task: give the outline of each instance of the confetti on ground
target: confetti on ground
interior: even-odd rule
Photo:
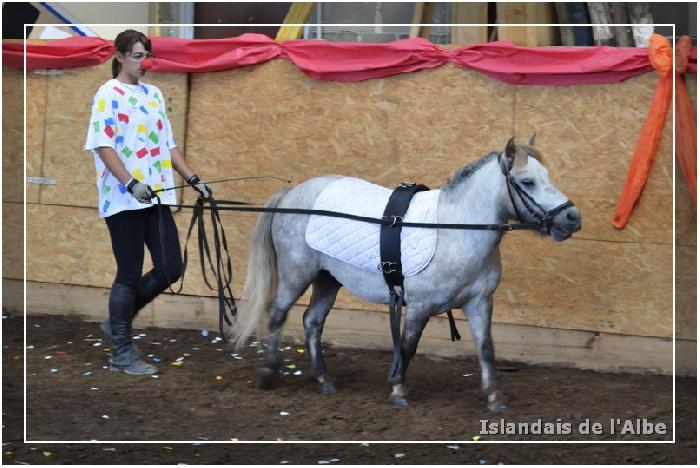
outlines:
[[[159,375],[151,375],[151,378],[158,379],[159,377]]]
[[[92,345],[94,347],[98,347],[102,346],[102,342],[97,342]]]
[[[204,328],[201,332],[201,335],[205,337],[207,337],[209,335],[209,331],[205,329]]]
[[[395,456],[395,458],[401,458],[405,456],[405,454],[403,453],[397,453],[393,456]]]
[[[455,449],[455,450],[460,448],[459,446],[455,445],[448,445],[447,448],[454,449]]]
[[[166,446],[161,447],[166,450],[172,450],[172,447]]]
[[[295,364],[291,364],[284,367],[286,367],[286,368],[294,370],[292,369],[296,369],[296,365]]]
[[[286,460],[282,460],[281,459],[280,464],[287,464],[290,462]]]
[[[58,373],[59,371],[59,369],[57,368],[51,368],[50,371],[52,373]]]
[[[298,370],[293,373],[296,376],[302,375],[302,371],[300,370]]]
[[[480,439],[480,436],[478,435],[476,435],[472,437],[472,440],[477,441],[481,440]]]
[[[295,350],[297,351],[295,352],[300,353],[304,353],[305,351],[305,350],[300,348]]]
[[[470,373],[469,373],[465,374],[463,374],[463,377],[469,377],[474,375]]]
[[[52,455],[52,452],[44,451],[42,452],[45,457],[48,457]]]
[[[486,464],[486,460],[482,459],[481,460],[480,458],[479,463],[482,465]]]
[[[108,415],[102,415],[101,417],[104,419],[110,419],[110,416]]]
[[[280,415],[282,416],[286,416],[290,414],[289,413],[285,411],[280,411]]]
[[[184,363],[181,361],[174,361],[176,362],[172,362],[171,365],[176,366],[180,366]]]
[[[92,371],[86,371],[81,374],[84,376],[89,376],[93,374]]]
[[[28,346],[27,345],[26,349],[34,349],[34,346],[32,345]]]
[[[44,357],[45,360],[52,359],[52,356],[49,355],[47,356]]]
[[[330,461],[326,460],[320,460],[319,459],[318,464],[330,464]]]
[[[116,448],[103,448],[103,451],[114,452],[116,452]]]
[[[371,445],[368,443],[361,443],[360,446],[364,447],[368,447]]]
[[[176,362],[179,362],[184,361],[185,358],[184,357],[180,357],[176,359]]]
[[[223,380],[223,376],[219,375],[217,375],[216,378],[217,381],[219,381]]]

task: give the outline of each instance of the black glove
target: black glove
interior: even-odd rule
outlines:
[[[185,181],[194,188],[202,197],[206,198],[210,198],[212,195],[212,191],[206,183],[201,182],[197,175],[193,175]]]
[[[155,196],[152,189],[149,185],[141,183],[133,177],[126,187],[127,189],[140,203],[147,204],[152,204],[151,199]]]

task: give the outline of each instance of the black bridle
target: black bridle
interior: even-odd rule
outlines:
[[[521,212],[518,208],[513,195],[513,190],[517,195],[522,205],[528,212],[532,216],[538,220],[538,224],[541,229],[550,235],[554,217],[562,211],[574,206],[573,202],[568,200],[551,210],[546,210],[531,197],[517,182],[514,177],[510,172],[511,167],[505,170],[501,164],[502,171],[506,179],[507,191],[516,216],[521,224],[525,224]],[[503,155],[502,153],[499,157],[499,163]]]

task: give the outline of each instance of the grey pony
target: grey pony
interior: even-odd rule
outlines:
[[[335,387],[323,361],[321,338],[325,320],[342,285],[360,299],[379,304],[387,304],[389,300],[388,288],[381,274],[362,270],[310,248],[304,238],[310,216],[266,213],[260,216],[253,232],[245,285],[238,311],[238,319],[230,335],[239,347],[254,333],[263,339],[266,350],[264,361],[258,372],[258,382],[264,388],[271,386],[279,366],[278,351],[282,328],[290,308],[311,284],[313,289],[310,304],[302,317],[312,370],[324,394],[335,393]],[[502,233],[497,231],[439,229],[434,258],[425,269],[405,280],[407,309],[403,326],[399,371],[389,379],[392,389],[389,399],[391,403],[402,406],[409,404],[405,378],[410,359],[414,356],[422,332],[430,317],[452,309],[462,309],[469,322],[481,370],[482,392],[490,411],[506,410],[506,402],[496,386],[494,366],[494,348],[491,335],[492,297],[500,282],[502,269],[499,249]],[[521,145],[510,138],[503,152],[493,152],[459,170],[440,189],[437,223],[501,224],[518,217],[509,196],[503,170],[509,170],[521,187],[545,210],[551,210],[565,202],[567,198],[549,181],[547,169],[542,165],[539,151],[533,146],[534,134]],[[276,193],[265,204],[269,207],[310,209],[323,189],[341,176],[324,176],[311,179],[291,189]],[[563,241],[581,228],[581,214],[574,206],[560,212],[554,217],[551,231],[542,230],[541,235],[549,235],[556,241]],[[536,218],[526,210],[516,196],[515,201],[523,222],[537,222]]]

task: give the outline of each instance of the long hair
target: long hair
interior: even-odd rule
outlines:
[[[125,54],[129,53],[136,43],[141,43],[149,54],[152,50],[151,41],[144,34],[136,30],[128,29],[118,34],[114,41],[116,51]],[[121,65],[115,56],[112,61],[112,73],[113,79],[117,77],[121,69]]]

